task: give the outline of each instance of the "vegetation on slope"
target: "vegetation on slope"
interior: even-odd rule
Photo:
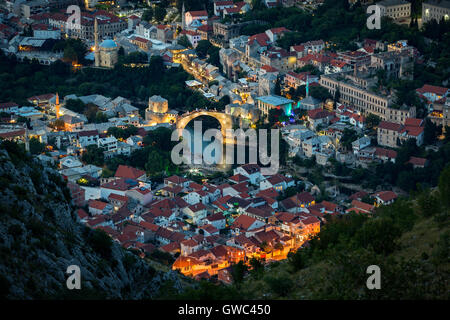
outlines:
[[[0,292],[1,298],[18,299],[99,299],[103,298],[124,299],[141,299],[158,297],[161,287],[172,286],[172,291],[177,292],[182,288],[177,275],[171,271],[164,273],[157,271],[132,253],[123,249],[102,231],[89,229],[77,221],[77,216],[71,202],[71,196],[66,184],[55,170],[43,166],[24,151],[23,146],[9,141],[2,141],[0,145]],[[66,286],[67,275],[66,270],[69,265],[78,265],[81,270],[81,290],[68,290]]]

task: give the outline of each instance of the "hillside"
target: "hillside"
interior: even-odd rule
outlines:
[[[112,241],[110,237],[101,231],[92,230],[77,222],[77,218],[74,208],[70,203],[70,194],[65,184],[56,170],[43,166],[24,152],[17,144],[3,141],[0,150],[0,297],[11,299],[98,299],[102,298],[125,299],[145,299],[159,298],[162,286],[165,292],[169,289],[175,293],[182,290],[182,283],[175,272],[161,272]],[[81,290],[70,290],[66,289],[67,267],[74,264],[81,268]]]

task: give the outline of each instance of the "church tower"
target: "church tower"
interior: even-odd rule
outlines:
[[[60,114],[60,108],[59,97],[58,93],[56,93],[56,96],[55,107],[57,120],[59,118]]]
[[[183,0],[182,9],[182,29],[184,30],[186,26],[185,23],[185,4]]]
[[[100,54],[98,40],[98,23],[96,18],[95,17],[94,28],[94,42],[95,40],[94,52],[95,66],[98,67],[100,66]]]

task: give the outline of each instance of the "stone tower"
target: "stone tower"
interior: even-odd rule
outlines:
[[[98,41],[98,23],[96,18],[95,17],[94,28],[94,42],[95,40],[94,52],[95,66],[98,67],[100,66],[100,53]]]

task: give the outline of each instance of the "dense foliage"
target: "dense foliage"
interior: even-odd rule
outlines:
[[[73,70],[71,66],[61,61],[56,62],[49,66],[40,65],[35,61],[20,63],[16,61],[14,57],[7,57],[0,50],[0,101],[13,101],[22,105],[30,105],[26,100],[29,96],[52,92],[58,92],[61,97],[71,94],[81,95],[100,94],[113,98],[120,96],[130,99],[135,104],[145,106],[148,98],[153,95],[161,95],[168,99],[170,108],[182,110],[190,110],[205,107],[214,106],[214,103],[206,99],[199,93],[186,88],[185,81],[192,78],[180,68],[165,69],[161,57],[152,57],[148,66],[138,68],[128,67],[120,64],[110,70],[103,69],[85,68],[78,70]],[[69,102],[70,108],[78,112],[82,111],[83,106],[78,102]]]

